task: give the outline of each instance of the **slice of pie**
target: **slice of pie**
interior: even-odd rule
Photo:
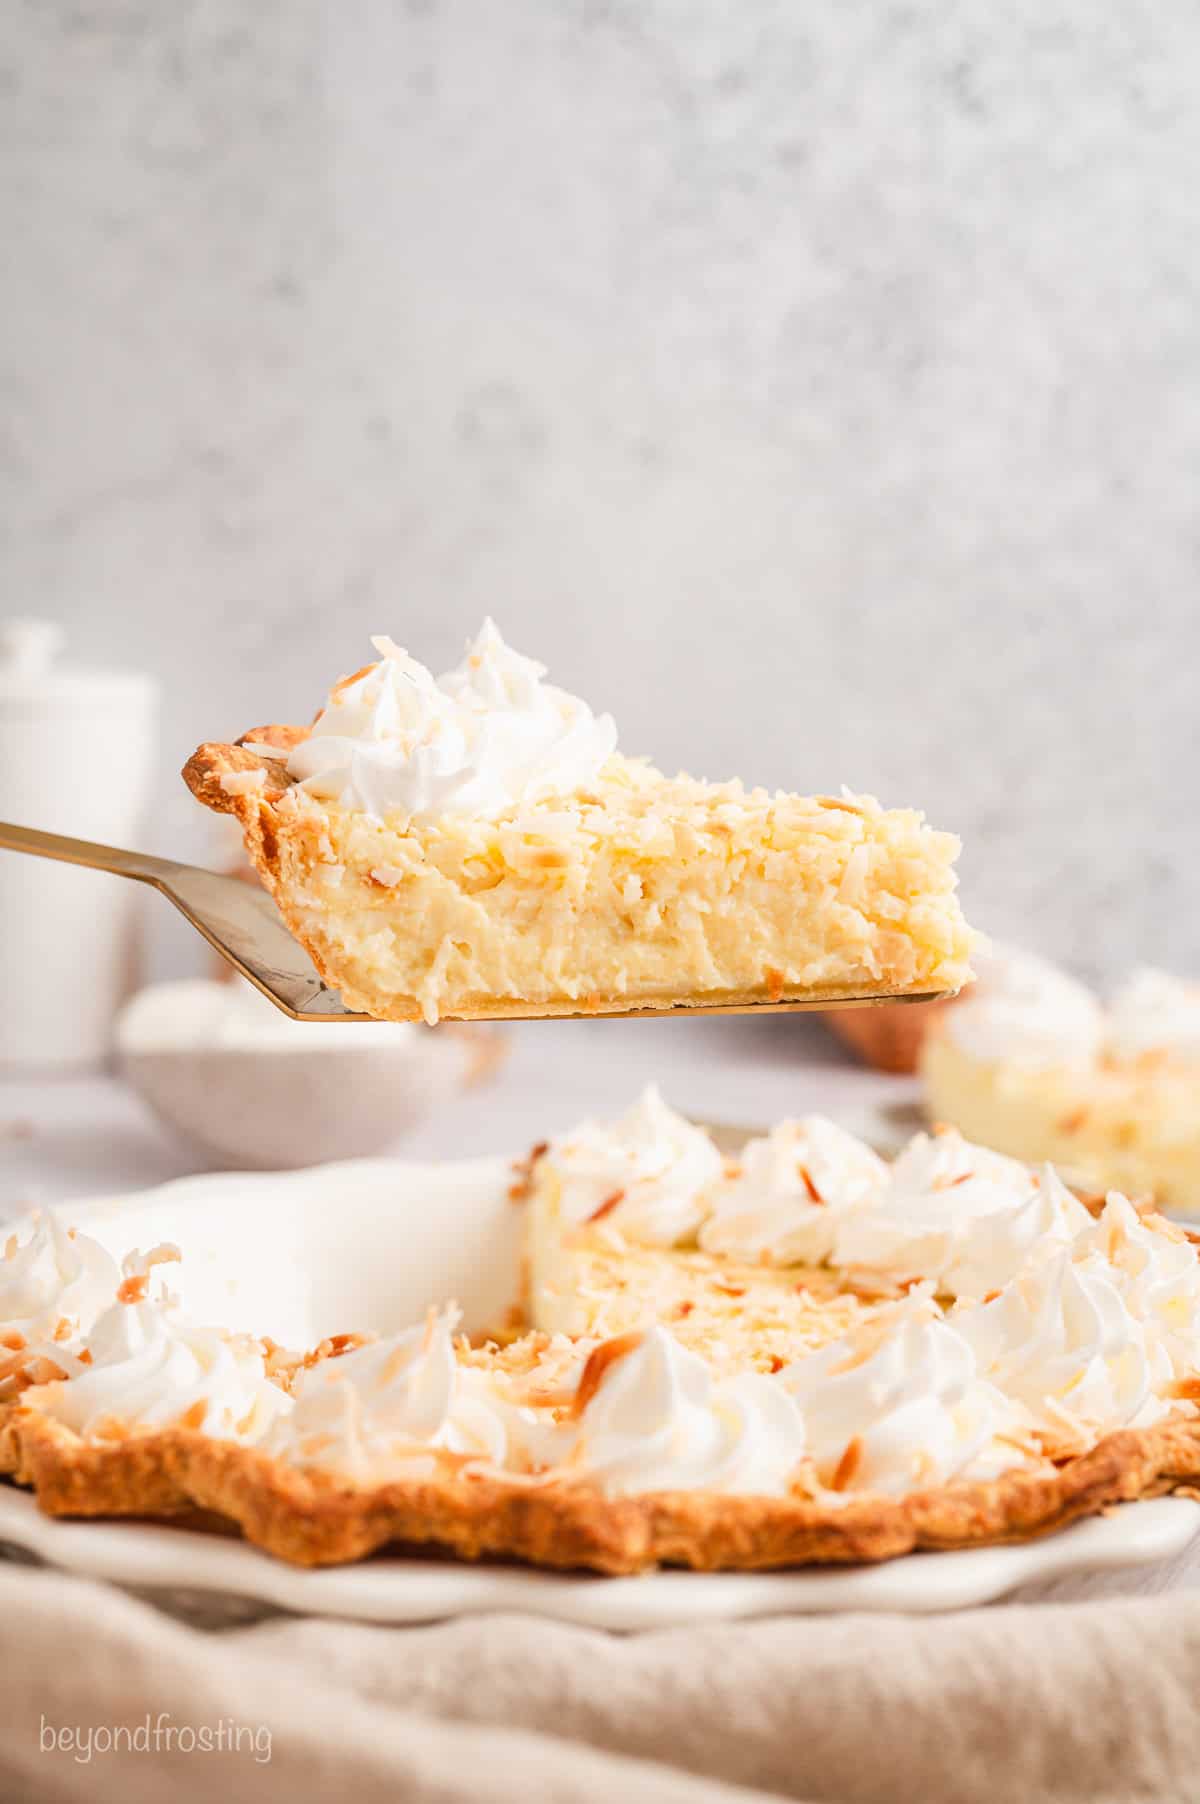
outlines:
[[[953,1124],[970,1137],[1023,1160],[1051,1160],[1085,1188],[1152,1196],[1160,1207],[1200,1216],[1200,986],[1150,969],[1136,973],[1121,987],[1107,1008],[1086,987],[1041,959],[1007,950],[985,960],[978,984],[937,1018],[924,1045],[920,1064],[931,1118]]]
[[[311,727],[268,726],[231,745],[202,745],[184,768],[185,781],[203,804],[238,817],[250,856],[291,930],[350,1008],[391,1019],[580,1013],[668,1007],[690,997],[712,1006],[956,991],[969,977],[970,937],[955,894],[957,841],[910,810],[885,810],[870,797],[804,797],[662,774],[647,763],[617,754],[613,721],[543,681],[543,667],[509,649],[489,621],[459,667],[439,681],[386,638],[374,640],[379,659],[337,684]]]
[[[515,1189],[527,1216],[526,1329],[510,1345],[468,1343],[451,1305],[384,1339],[345,1334],[300,1356],[190,1320],[152,1269],[177,1250],[130,1256],[115,1294],[61,1364],[27,1371],[0,1427],[0,1459],[51,1514],[178,1516],[214,1510],[260,1547],[302,1566],[353,1560],[394,1544],[620,1574],[660,1564],[741,1569],[884,1559],[910,1551],[1022,1539],[1135,1498],[1193,1486],[1200,1475],[1200,1257],[1185,1233],[1115,1194],[1088,1210],[1053,1178],[946,1135],[919,1138],[893,1166],[816,1116],[783,1123],[727,1163],[707,1136],[651,1093],[615,1124],[586,1123],[523,1160]]]

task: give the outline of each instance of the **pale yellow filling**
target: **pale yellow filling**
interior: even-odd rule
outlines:
[[[912,810],[887,811],[868,799],[803,798],[664,776],[645,765],[614,757],[593,791],[521,806],[496,821],[449,815],[434,820],[376,819],[289,791],[280,803],[278,900],[351,1006],[398,1019],[422,1012],[428,1020],[489,999],[618,1006],[686,994],[711,997],[844,988],[953,989],[969,978],[970,936],[955,896],[957,839],[932,829]]]
[[[569,1337],[607,1339],[658,1321],[717,1370],[776,1370],[804,1353],[851,1330],[884,1299],[852,1293],[845,1275],[823,1268],[783,1268],[741,1263],[691,1247],[649,1248],[631,1243],[607,1220],[573,1227],[562,1220],[559,1182],[538,1163],[533,1168],[526,1207],[524,1316],[528,1327]]]

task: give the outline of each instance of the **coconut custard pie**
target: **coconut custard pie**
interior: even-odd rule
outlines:
[[[1053,1160],[1083,1186],[1151,1196],[1164,1208],[1200,1216],[1200,986],[1151,969],[1133,973],[1105,1008],[1091,991],[1045,961],[1013,950],[987,957],[977,986],[938,1016],[924,1045],[921,1066],[929,1115],[1020,1159]]]
[[[350,1008],[388,1019],[579,1013],[667,1007],[687,996],[713,1006],[955,991],[969,978],[970,937],[955,896],[957,841],[910,810],[885,810],[870,797],[804,797],[668,775],[618,752],[614,721],[543,681],[543,667],[511,650],[488,621],[458,668],[438,680],[386,637],[373,641],[379,659],[338,683],[311,727],[267,726],[231,745],[204,744],[185,767],[185,780],[203,804],[238,817],[250,856],[291,930]]]
[[[174,1246],[129,1255],[120,1274],[97,1245],[46,1216],[0,1260],[0,1465],[54,1514],[176,1517],[215,1511],[261,1548],[302,1566],[350,1561],[392,1544],[622,1574],[659,1564],[746,1569],[883,1559],[914,1550],[1020,1539],[1135,1498],[1195,1485],[1200,1476],[1200,1260],[1184,1232],[1113,1193],[1087,1207],[1054,1176],[973,1146],[952,1132],[918,1137],[891,1167],[825,1119],[785,1121],[730,1161],[651,1091],[616,1123],[587,1122],[520,1161],[511,1190],[522,1215],[528,1271],[513,1339],[470,1343],[451,1304],[383,1339],[347,1333],[301,1356],[191,1320],[169,1288]]]

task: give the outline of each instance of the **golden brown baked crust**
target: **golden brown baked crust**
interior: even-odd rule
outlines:
[[[34,1488],[40,1507],[51,1515],[170,1517],[208,1512],[236,1525],[250,1542],[296,1565],[315,1566],[353,1562],[387,1546],[426,1546],[463,1558],[510,1557],[547,1567],[629,1575],[662,1564],[705,1570],[766,1570],[811,1564],[877,1562],[909,1553],[1024,1540],[1125,1502],[1194,1487],[1200,1479],[1200,1417],[1182,1410],[1152,1427],[1109,1434],[1094,1449],[1067,1462],[1011,1471],[992,1481],[955,1484],[899,1497],[859,1494],[839,1504],[797,1493],[781,1498],[682,1492],[613,1497],[568,1474],[531,1479],[492,1473],[454,1456],[438,1456],[434,1475],[360,1488],[298,1468],[261,1451],[179,1428],[136,1434],[112,1443],[87,1442],[30,1406],[15,1407],[6,1430],[14,1476]]]
[[[0,1401],[0,1477],[9,1476],[15,1473],[20,1462],[13,1420],[16,1406],[13,1402]]]
[[[171,1433],[146,1433],[111,1442],[86,1441],[38,1410],[19,1406],[14,1411],[9,1431],[16,1457],[14,1474],[19,1482],[33,1487],[40,1507],[48,1514],[67,1516],[176,1516],[192,1507],[185,1492],[176,1483],[167,1464]]]
[[[181,774],[195,798],[210,809],[232,815],[242,828],[247,855],[294,937],[304,947],[324,981],[339,992],[348,1008],[386,1019],[413,1021],[431,1018],[417,995],[397,994],[382,1002],[378,993],[359,988],[345,966],[330,960],[329,949],[313,929],[313,918],[296,905],[322,829],[316,822],[281,817],[278,806],[295,786],[286,769],[287,754],[308,735],[308,727],[275,723],[244,734],[235,744],[204,743],[187,762]],[[891,983],[864,975],[860,981],[795,985],[768,968],[760,982],[748,987],[706,990],[702,1001],[709,1012],[737,1012],[774,1005],[899,1001],[948,989],[948,980],[919,975],[909,982]],[[636,988],[613,995],[596,990],[580,998],[530,1000],[464,989],[441,1007],[442,1018],[465,1020],[619,1014],[647,1011],[669,1011],[679,1003],[668,996],[637,993]],[[262,783],[242,788],[237,780],[261,772]],[[278,748],[278,761],[248,747]],[[850,810],[850,803],[831,801],[829,807]]]

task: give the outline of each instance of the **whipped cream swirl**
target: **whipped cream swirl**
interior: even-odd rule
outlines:
[[[1148,1055],[1162,1054],[1182,1064],[1200,1064],[1200,984],[1186,982],[1159,970],[1146,968],[1134,972],[1112,999],[1109,1010],[1106,1050],[1118,1063],[1134,1063]]]
[[[1089,1065],[1100,1049],[1104,1033],[1104,1013],[1098,1000],[1088,988],[1054,965],[1030,954],[1007,949],[976,957],[977,981],[944,1015],[945,1031],[970,1058],[983,1062],[1012,1062],[1036,1069],[1065,1064]]]
[[[800,1407],[818,1476],[832,1490],[900,1492],[961,1477],[988,1478],[1027,1457],[1015,1433],[1015,1412],[996,1388],[980,1378],[972,1346],[945,1321],[929,1293],[924,1290],[883,1311],[847,1335],[784,1368],[778,1380]]]
[[[100,1244],[81,1232],[64,1230],[54,1211],[41,1211],[29,1239],[20,1245],[15,1234],[9,1238],[0,1261],[0,1327],[14,1330],[30,1338],[53,1338],[65,1322],[72,1334],[90,1327],[96,1316],[111,1300],[121,1279],[115,1262]]]
[[[1152,1223],[1145,1222],[1131,1203],[1118,1192],[1110,1192],[1099,1219],[1090,1221],[1076,1241],[1076,1257],[1104,1259],[1109,1275],[1133,1315],[1152,1333],[1159,1334],[1177,1378],[1200,1373],[1200,1256],[1181,1231],[1160,1217]]]
[[[699,1356],[685,1349],[657,1324],[627,1342],[604,1342],[592,1355],[603,1375],[581,1411],[578,1438],[569,1457],[571,1469],[615,1494],[698,1489],[768,1495],[783,1494],[805,1451],[803,1423],[792,1401],[775,1380],[752,1372],[718,1380]],[[586,1366],[581,1384],[586,1391],[590,1376]]]
[[[293,1386],[294,1410],[269,1438],[265,1447],[298,1465],[324,1469],[352,1482],[370,1483],[429,1473],[438,1450],[502,1469],[529,1469],[552,1458],[562,1439],[551,1417],[503,1398],[491,1372],[458,1364],[452,1338],[459,1312],[453,1308],[430,1314],[425,1323],[302,1369]]]
[[[30,1236],[22,1245],[14,1233],[6,1243],[0,1263],[0,1399],[14,1390],[23,1375],[43,1357],[54,1361],[63,1371],[73,1371],[80,1338],[112,1298],[121,1279],[115,1262],[99,1243],[78,1231],[65,1231],[53,1210],[41,1211]]]
[[[1048,1247],[1068,1248],[1093,1225],[1089,1212],[1059,1177],[1054,1167],[1048,1164],[1029,1176],[1033,1187],[1018,1195],[1009,1207],[982,1214],[969,1222],[966,1235],[941,1279],[945,1293],[959,1299],[982,1298],[1003,1287],[1018,1274],[1034,1251]]]
[[[610,715],[595,716],[583,701],[543,681],[544,667],[508,648],[492,621],[487,619],[460,666],[439,680],[386,637],[372,640],[380,661],[336,685],[310,733],[289,755],[288,772],[312,796],[378,817],[460,813],[492,818],[519,803],[572,793],[593,783],[616,748],[616,729]]]
[[[83,1436],[101,1439],[124,1432],[183,1425],[212,1436],[250,1442],[257,1440],[291,1407],[287,1394],[267,1376],[261,1344],[252,1338],[197,1323],[183,1313],[176,1298],[165,1291],[148,1297],[133,1283],[129,1301],[116,1301],[100,1316],[85,1341],[69,1378],[27,1390],[24,1400]],[[124,1263],[128,1280],[145,1276],[149,1264],[134,1254]]]
[[[705,1192],[722,1173],[722,1159],[710,1136],[671,1109],[651,1084],[626,1114],[610,1125],[588,1121],[550,1146],[538,1166],[539,1181],[557,1183],[559,1215],[567,1225],[602,1224],[643,1245],[667,1247],[693,1239],[710,1206]]]
[[[749,1262],[776,1265],[819,1264],[831,1256],[844,1215],[881,1195],[887,1184],[887,1166],[863,1143],[822,1116],[783,1121],[768,1135],[746,1144],[736,1173],[715,1185],[711,1197],[713,1212],[700,1230],[700,1243],[706,1251]]]
[[[836,1262],[933,1280],[947,1294],[996,1288],[1017,1268],[1037,1232],[1065,1212],[1060,1231],[1064,1240],[1081,1225],[1068,1206],[1073,1200],[1057,1185],[1040,1209],[1027,1217],[1023,1208],[1038,1195],[1040,1179],[1019,1162],[972,1144],[952,1130],[933,1135],[918,1134],[895,1161],[888,1186],[876,1205],[848,1216],[838,1228]]]
[[[1008,1396],[1023,1405],[1035,1427],[1056,1442],[1081,1443],[1140,1418],[1150,1421],[1163,1410],[1151,1392],[1172,1378],[1170,1360],[1160,1340],[1132,1315],[1108,1266],[1098,1257],[1073,1258],[1071,1248],[1036,1256],[993,1300],[954,1311],[953,1326],[974,1351],[981,1371]]]

